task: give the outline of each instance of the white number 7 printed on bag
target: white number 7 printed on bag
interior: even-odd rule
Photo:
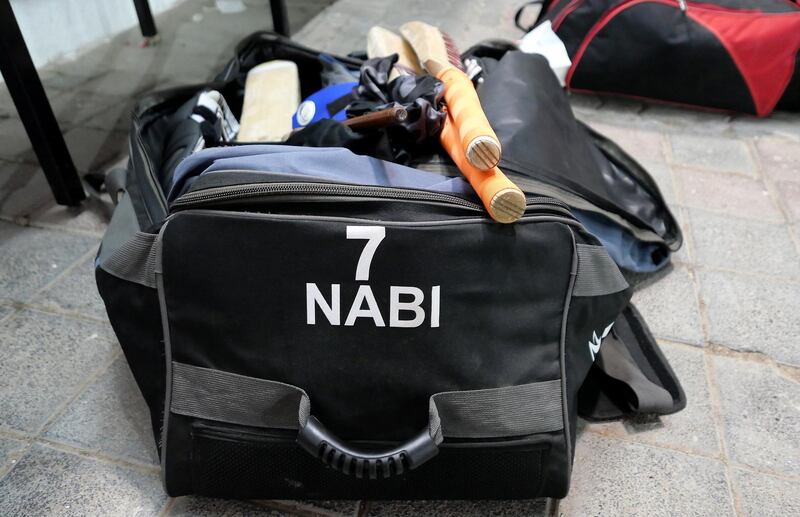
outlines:
[[[388,327],[413,328],[422,326],[427,321],[431,328],[439,327],[440,301],[440,286],[431,286],[429,296],[429,303],[425,304],[425,292],[422,288],[413,286],[389,286],[389,310],[382,312],[370,285],[365,283],[359,284],[358,289],[346,313],[342,313],[341,284],[330,284],[328,298],[316,283],[306,283],[306,321],[308,325],[316,325],[318,310],[330,325],[337,326],[342,324],[342,316],[345,315],[344,326],[352,326],[360,319],[371,320],[376,327],[387,327],[384,314],[388,314]],[[346,226],[346,236],[347,240],[362,240],[366,241],[356,266],[355,275],[355,282],[368,282],[372,261],[381,243],[386,237],[386,228],[381,226]],[[429,311],[427,315],[425,310],[427,305]]]

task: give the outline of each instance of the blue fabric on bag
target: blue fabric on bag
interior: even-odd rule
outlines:
[[[344,183],[422,189],[467,196],[480,203],[468,182],[460,176],[451,177],[412,168],[370,157],[355,154],[345,148],[319,148],[273,145],[243,145],[237,146],[211,148],[197,152],[183,160],[175,171],[167,198],[171,202],[188,190],[198,175],[232,170],[260,172],[281,177],[275,181],[307,181],[312,178]]]
[[[663,247],[657,244],[639,240],[629,232],[602,215],[592,212],[572,208],[573,215],[586,227],[586,229],[601,241],[617,265],[628,270],[640,273],[654,272],[669,264],[669,256],[661,251]]]
[[[260,172],[273,175],[276,182],[307,181],[315,179],[344,183],[422,189],[466,196],[480,202],[468,182],[460,176],[450,177],[416,169],[370,157],[355,154],[345,148],[323,148],[270,145],[242,145],[238,146],[209,148],[193,154],[182,161],[175,171],[167,200],[171,202],[188,190],[199,175],[231,170]],[[659,270],[669,262],[669,257],[659,253],[659,245],[638,240],[626,230],[600,214],[572,208],[573,215],[607,248],[610,255],[619,266],[634,272],[651,272]]]

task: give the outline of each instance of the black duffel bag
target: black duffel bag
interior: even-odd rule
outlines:
[[[529,195],[525,216],[513,226],[493,223],[461,177],[451,178],[331,148],[295,148],[277,145],[228,145],[196,152],[168,171],[180,146],[167,153],[182,108],[206,87],[223,92],[238,117],[242,68],[224,81],[152,94],[137,105],[131,128],[131,161],[124,176],[111,185],[118,203],[96,259],[96,280],[115,332],[150,409],[166,492],[174,497],[190,493],[231,498],[386,498],[439,499],[563,497],[568,489],[579,413],[598,419],[618,418],[628,412],[671,413],[685,406],[683,391],[636,311],[629,304],[630,288],[602,245],[574,218],[567,206],[550,197]],[[274,36],[256,37],[259,52],[291,59],[296,50],[302,77],[314,77],[307,50]],[[195,180],[169,204],[162,182],[166,172]],[[588,375],[593,384],[590,393],[580,389]]]
[[[774,110],[800,110],[800,6],[789,0],[546,0],[538,22],[548,20],[565,45],[573,63],[566,77],[567,87],[572,90],[663,101],[675,104],[735,111],[765,116]]]
[[[512,43],[498,40],[480,43],[466,51],[465,58],[476,62],[483,71],[478,91],[483,108],[502,145],[503,151],[499,167],[524,191],[550,195],[568,204],[578,218],[607,248],[617,264],[631,279],[636,280],[667,265],[673,252],[679,249],[683,241],[682,232],[655,182],[645,169],[615,143],[574,118],[567,98],[543,56],[516,51]]]

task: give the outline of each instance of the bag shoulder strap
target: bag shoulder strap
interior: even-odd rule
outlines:
[[[522,16],[524,12],[529,6],[538,4],[542,6],[542,11],[544,11],[546,2],[545,0],[533,0],[525,3],[519,7],[515,14],[514,19],[515,26],[526,33],[533,29],[538,22],[538,15],[537,17],[537,21],[531,25],[527,27],[522,26],[521,23]]]
[[[641,414],[665,415],[675,413],[686,406],[686,397],[680,382],[652,336],[640,313],[630,304],[623,311],[614,323],[613,331],[604,341],[596,360],[579,392],[578,401],[578,412],[581,417],[593,421],[608,421]]]

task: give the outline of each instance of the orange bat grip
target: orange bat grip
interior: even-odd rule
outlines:
[[[471,81],[465,73],[453,67],[447,67],[437,77],[445,84],[444,96],[447,107],[459,132],[462,149],[466,152],[470,143],[476,138],[482,136],[489,137],[496,141],[499,148],[499,140],[490,125],[481,106],[477,93]]]
[[[459,169],[469,182],[480,198],[490,215],[495,218],[492,207],[492,201],[499,192],[510,189],[520,190],[497,166],[488,170],[480,170],[470,164],[461,145],[461,138],[454,122],[448,112],[440,136],[440,143],[453,160]],[[524,196],[520,191],[520,195]]]

